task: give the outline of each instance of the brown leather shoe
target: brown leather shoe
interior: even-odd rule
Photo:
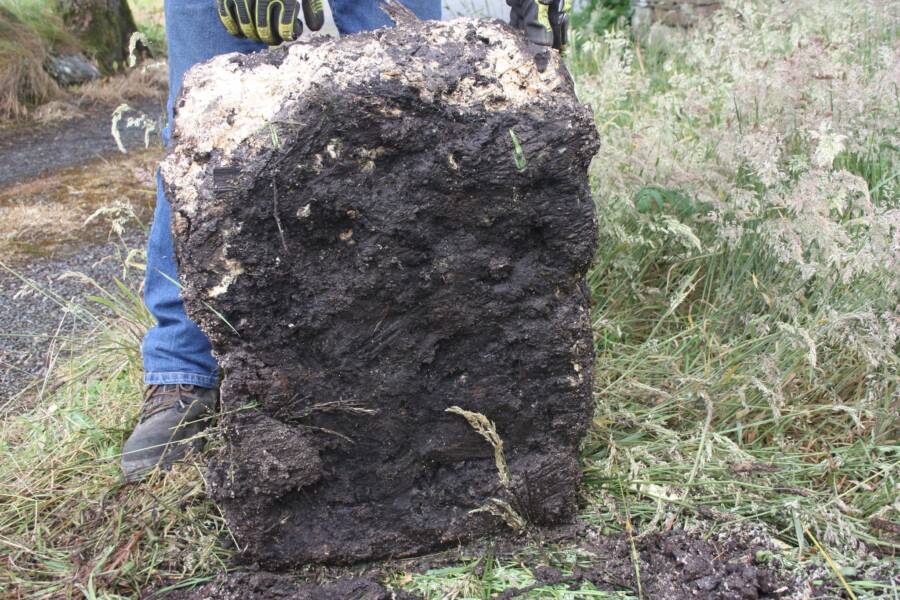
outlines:
[[[184,457],[190,449],[200,450],[204,440],[198,436],[211,422],[214,417],[218,394],[217,390],[182,384],[152,385],[147,388],[138,424],[123,446],[121,464],[126,482],[135,482],[144,479],[154,467],[166,468]]]

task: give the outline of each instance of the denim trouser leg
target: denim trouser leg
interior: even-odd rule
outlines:
[[[380,7],[381,0],[331,0],[330,3],[337,28],[342,35],[392,25],[391,21]],[[421,19],[441,19],[441,0],[401,0],[402,4],[408,7]]]
[[[180,297],[170,224],[170,207],[157,176],[157,203],[148,243],[144,301],[157,323],[145,336],[142,348],[146,384],[191,384],[203,387],[215,387],[218,379],[218,366],[212,355],[209,341],[199,328],[186,315]],[[165,13],[169,60],[169,96],[167,104],[169,123],[173,122],[172,108],[185,72],[196,63],[203,62],[216,55],[231,52],[250,52],[262,49],[264,45],[230,36],[219,21],[213,0],[165,0]],[[380,0],[332,0],[331,5],[338,30],[342,35],[389,25],[391,20],[379,9]],[[440,0],[401,0],[422,19],[439,19],[441,15]],[[168,144],[169,132],[168,127],[163,133],[163,140]]]

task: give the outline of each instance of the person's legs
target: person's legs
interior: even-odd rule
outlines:
[[[214,389],[218,379],[218,367],[212,355],[208,339],[186,315],[180,296],[170,225],[170,208],[158,176],[157,181],[157,203],[148,243],[144,301],[157,323],[145,336],[143,344],[144,378],[146,384],[188,384]],[[166,30],[169,60],[169,95],[167,105],[169,126],[163,132],[164,143],[168,144],[174,102],[180,89],[184,73],[192,66],[220,54],[231,52],[250,52],[262,49],[266,45],[231,36],[220,23],[213,0],[165,0]]]
[[[181,299],[170,227],[171,210],[157,174],[157,203],[148,243],[144,301],[157,323],[145,336],[142,348],[147,389],[138,423],[123,445],[121,463],[125,481],[139,481],[157,466],[167,466],[180,459],[192,448],[198,448],[203,443],[197,436],[208,424],[213,415],[217,399],[218,367],[212,355],[209,340],[186,315]],[[169,126],[163,130],[164,143],[168,144],[175,100],[180,90],[184,73],[195,64],[227,52],[251,52],[266,47],[261,44],[239,39],[229,35],[220,22],[212,0],[165,0],[166,31],[169,55],[169,95],[167,105]]]
[[[170,226],[171,210],[158,175],[157,177],[157,204],[149,238],[144,300],[157,323],[146,335],[143,342],[144,378],[148,388],[138,424],[123,446],[122,467],[126,481],[139,481],[157,466],[166,466],[177,460],[198,443],[189,443],[208,423],[216,403],[218,370],[208,339],[186,314],[181,300]],[[169,123],[173,122],[173,104],[180,90],[184,74],[193,65],[227,52],[250,52],[263,49],[265,45],[232,37],[221,24],[212,0],[165,0],[166,30],[169,54],[169,96],[167,104]],[[334,14],[339,31],[346,34],[390,24],[389,19],[378,7],[378,0],[336,2]],[[440,18],[440,0],[404,0],[422,18]],[[164,142],[168,145],[170,130],[168,126],[163,132]]]
[[[336,26],[341,34],[348,34],[392,25],[392,21],[381,8],[382,0],[331,0],[331,6]],[[401,0],[401,3],[408,7],[421,19],[441,19],[441,0]]]

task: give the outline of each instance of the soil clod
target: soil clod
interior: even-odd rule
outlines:
[[[580,103],[558,55],[528,46],[515,31],[498,22],[459,20],[451,22],[404,22],[398,27],[332,40],[293,44],[259,54],[221,56],[189,72],[176,107],[174,146],[161,168],[174,209],[173,226],[187,312],[209,335],[226,376],[222,387],[225,443],[210,469],[211,494],[221,505],[245,558],[272,570],[305,563],[344,563],[414,555],[498,531],[571,521],[575,517],[579,443],[592,415],[593,346],[585,275],[596,244],[596,224],[586,171],[598,143],[591,111]]]

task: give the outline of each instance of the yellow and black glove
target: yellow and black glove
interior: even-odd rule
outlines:
[[[572,5],[572,0],[507,0],[507,4],[511,7],[510,23],[513,27],[523,30],[527,39],[532,42],[540,45],[551,46],[563,53],[568,43],[569,17]]]
[[[313,31],[318,31],[324,23],[324,0],[215,0],[219,17],[228,32],[235,36],[263,42],[272,46],[297,39],[303,31],[303,23],[299,18],[299,11],[303,11],[303,20],[308,28]]]

